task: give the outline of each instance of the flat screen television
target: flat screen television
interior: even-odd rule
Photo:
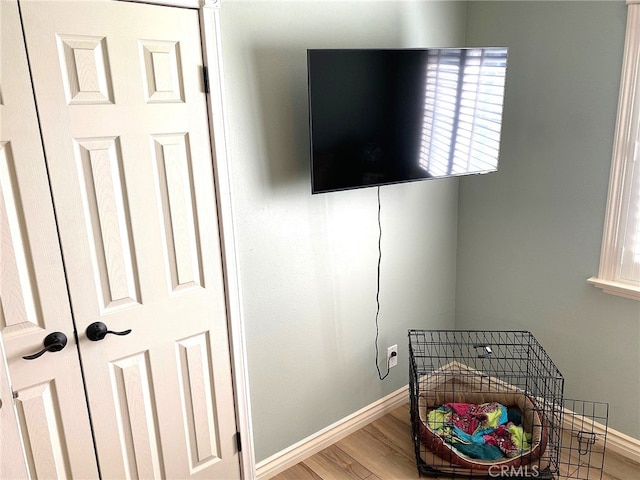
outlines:
[[[370,49],[309,49],[307,55],[311,153],[312,193],[318,193],[454,176],[489,173],[497,170],[500,141],[508,48],[504,47],[482,48]]]

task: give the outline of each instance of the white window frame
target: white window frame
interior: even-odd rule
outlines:
[[[634,167],[640,169],[640,84],[640,0],[627,0],[628,10],[625,45],[614,144],[607,205],[599,271],[596,277],[589,278],[588,282],[608,293],[640,301],[640,281],[621,278],[621,271],[625,261],[633,263],[633,258],[623,256],[623,247],[629,240],[625,239],[626,221],[632,198],[638,194],[639,184],[631,179]]]

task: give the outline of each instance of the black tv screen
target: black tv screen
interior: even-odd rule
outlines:
[[[490,47],[483,48],[393,49],[310,49],[307,53],[312,179],[312,193],[318,193],[419,180],[492,172],[497,170],[507,61],[507,47]]]

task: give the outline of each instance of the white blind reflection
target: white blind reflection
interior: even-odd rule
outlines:
[[[493,171],[497,168],[499,151],[507,56],[507,48],[449,49],[431,49],[428,54],[425,92],[424,116],[419,157],[419,165],[434,177]]]

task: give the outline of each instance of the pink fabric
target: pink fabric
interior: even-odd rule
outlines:
[[[465,403],[449,403],[445,405],[452,410],[452,414],[451,421],[453,425],[471,436],[477,429],[484,416],[478,411],[478,405]]]
[[[448,403],[444,406],[452,411],[451,418],[452,425],[468,435],[474,435],[480,427],[486,428],[486,423],[488,420],[488,413],[495,412],[502,407],[496,402],[478,405],[466,403]]]
[[[465,403],[447,403],[446,406],[450,408],[456,413],[459,415],[466,415],[468,414],[470,409],[474,406],[473,404]]]

